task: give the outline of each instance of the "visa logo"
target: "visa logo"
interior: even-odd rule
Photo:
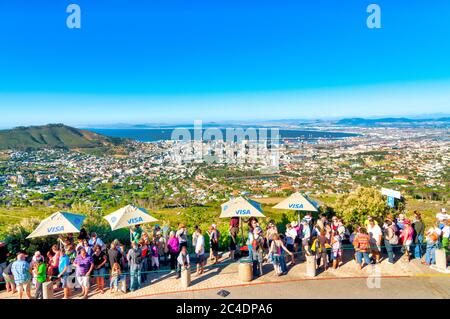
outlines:
[[[236,215],[250,215],[250,210],[245,210],[245,209],[243,210],[238,210],[236,211]]]
[[[64,227],[62,226],[58,226],[54,227],[51,227],[47,228],[47,232],[50,233],[54,233],[62,231],[64,231]]]
[[[136,218],[132,218],[128,219],[128,224],[133,224],[143,222],[143,221],[142,217],[134,217]]]
[[[302,208],[303,208],[303,204],[289,204],[289,208],[297,209]]]

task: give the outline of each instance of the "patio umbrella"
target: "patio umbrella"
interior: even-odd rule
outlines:
[[[316,203],[310,200],[307,196],[303,195],[300,192],[296,192],[279,203],[272,208],[279,209],[290,210],[294,210],[298,212],[298,218],[300,224],[300,211],[314,212],[318,212],[317,205]]]
[[[257,202],[252,200],[241,197],[236,198],[232,199],[221,205],[221,213],[219,218],[223,218],[240,217],[240,224],[242,240],[243,240],[243,229],[241,221],[242,221],[242,217],[265,217],[262,211],[261,205]]]
[[[84,220],[86,216],[71,213],[67,212],[57,212],[44,219],[31,234],[27,236],[27,240],[29,238],[42,237],[51,235],[55,235],[69,233],[75,233],[79,232]]]
[[[126,205],[128,206],[123,207],[116,211],[104,217],[110,225],[112,231],[122,228],[129,227],[140,224],[149,223],[157,221],[157,219],[153,217],[143,208],[139,208],[135,206],[131,205]]]

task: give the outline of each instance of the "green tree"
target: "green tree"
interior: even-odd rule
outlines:
[[[334,209],[339,217],[343,219],[346,224],[351,225],[362,225],[368,216],[373,216],[380,221],[383,220],[389,209],[385,200],[378,189],[359,187],[356,191],[351,193],[342,195],[337,198]]]

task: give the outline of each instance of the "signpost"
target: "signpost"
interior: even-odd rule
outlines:
[[[392,208],[396,207],[395,206],[395,199],[401,199],[401,195],[399,191],[397,191],[390,189],[382,188],[381,191],[382,195],[388,196],[387,197],[387,205]]]

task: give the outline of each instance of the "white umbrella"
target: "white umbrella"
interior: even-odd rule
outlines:
[[[244,240],[243,233],[243,228],[241,223],[242,217],[264,217],[266,216],[262,213],[262,209],[260,203],[252,200],[241,197],[236,198],[232,199],[221,205],[221,213],[219,217],[220,218],[240,217],[240,225],[241,231],[242,241]]]
[[[157,219],[153,217],[143,208],[139,208],[132,205],[128,205],[104,217],[110,225],[113,231],[122,228],[129,227],[140,224],[149,223],[157,221]]]
[[[56,212],[42,221],[38,226],[27,238],[32,238],[53,235],[69,233],[75,233],[79,232],[84,220],[86,216],[71,213],[67,212]]]
[[[277,209],[292,210],[298,211],[299,217],[300,220],[300,211],[316,212],[318,211],[317,206],[317,204],[312,201],[306,196],[302,195],[300,192],[296,192],[273,207],[273,208]]]
[[[262,211],[260,203],[249,199],[246,199],[242,197],[238,197],[230,200],[220,206],[222,210],[219,218],[242,217],[265,217]]]

